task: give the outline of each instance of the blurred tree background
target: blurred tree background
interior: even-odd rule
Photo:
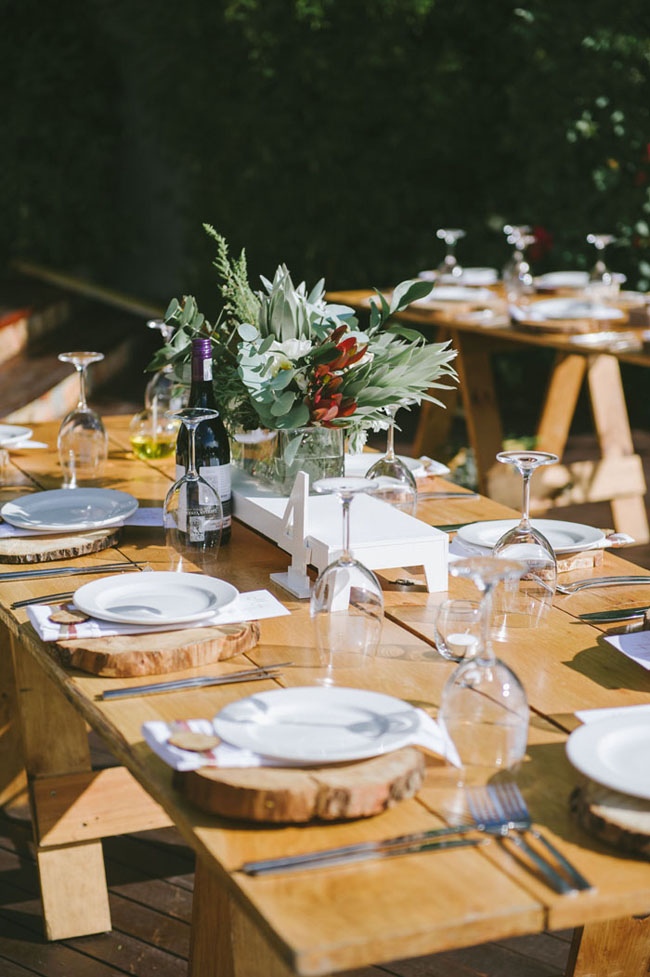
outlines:
[[[587,232],[615,232],[618,241],[607,256],[611,267],[628,275],[628,287],[650,288],[650,8],[647,1],[577,0],[253,0],[54,0],[0,0],[3,28],[0,39],[5,80],[2,144],[0,258],[22,257],[163,303],[172,295],[193,291],[213,316],[216,297],[210,265],[211,245],[200,228],[208,220],[228,238],[234,251],[246,245],[252,282],[285,260],[296,280],[325,278],[329,288],[387,285],[439,263],[442,248],[434,229],[447,224],[468,230],[458,252],[462,264],[502,266],[509,252],[501,230],[504,221],[530,223],[540,230],[532,254],[534,270],[589,267],[595,256],[584,240]]]

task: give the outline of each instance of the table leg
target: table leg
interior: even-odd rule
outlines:
[[[18,710],[26,769],[30,781],[39,777],[90,770],[90,756],[85,723],[81,716],[49,679],[32,656],[12,637],[12,652],[16,683]],[[111,924],[101,842],[95,841],[45,848],[39,845],[36,817],[33,817],[46,937],[52,940],[69,938],[110,930]]]
[[[482,337],[456,331],[455,344],[458,350],[457,366],[470,444],[473,450],[477,469],[479,492],[487,494],[489,470],[496,464],[495,457],[502,447],[503,436],[490,359],[490,340]]]
[[[26,791],[27,780],[23,761],[18,720],[18,709],[9,631],[4,626],[0,626],[0,806],[11,806],[25,803],[27,798]]]
[[[589,925],[575,930],[566,977],[646,977],[650,970],[650,917],[624,919]]]
[[[430,393],[446,406],[444,410],[437,405],[425,401],[421,404],[417,427],[411,451],[414,457],[425,455],[436,458],[441,448],[448,443],[459,395],[459,389],[457,384],[450,380],[450,390],[431,389]],[[435,342],[445,342],[451,338],[451,331],[441,326],[435,337]]]
[[[231,898],[210,868],[197,856],[193,902],[191,944],[188,968],[188,977],[282,977],[295,977],[295,972],[280,958],[261,932]]]
[[[634,457],[634,449],[618,360],[614,356],[600,355],[590,358],[587,374],[593,416],[603,459]],[[643,495],[631,493],[627,496],[618,495],[611,500],[614,526],[617,531],[631,533],[639,543],[648,541],[650,533]]]
[[[587,368],[587,361],[585,355],[558,353],[551,373],[538,428],[537,446],[539,450],[554,453],[561,459],[565,449],[578,399]]]

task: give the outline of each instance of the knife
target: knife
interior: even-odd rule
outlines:
[[[650,610],[650,605],[644,605],[644,606],[579,614],[579,619],[589,622],[612,622],[625,621],[644,616],[647,611]]]
[[[137,563],[124,563],[98,564],[94,566],[80,567],[69,567],[43,568],[24,571],[14,571],[0,573],[0,582],[17,582],[39,578],[87,574],[100,574],[110,571],[141,570],[147,564]]]
[[[279,668],[293,665],[293,662],[285,662],[250,669],[219,676],[197,676],[184,679],[165,681],[148,685],[141,685],[102,691],[101,698],[105,700],[124,698],[131,696],[148,695],[180,690],[200,688],[213,685],[229,684],[238,682],[277,677]]]

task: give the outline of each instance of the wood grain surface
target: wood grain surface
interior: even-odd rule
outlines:
[[[0,539],[0,563],[15,564],[29,564],[71,559],[100,551],[116,545],[121,532],[121,527],[76,534],[50,534],[38,537],[8,537]]]
[[[416,749],[406,748],[387,755],[353,763],[307,768],[287,768],[277,767],[224,769],[206,768],[181,774],[175,779],[188,799],[203,810],[229,817],[276,823],[302,823],[314,820],[356,819],[376,815],[399,802],[416,794],[423,782],[425,765],[423,754]]]
[[[228,659],[252,650],[260,639],[260,629],[257,621],[207,628],[191,628],[181,631],[160,632],[153,634],[124,635],[90,639],[71,639],[47,643],[48,652],[63,666],[75,668],[97,675],[120,677],[133,677],[178,672]]]

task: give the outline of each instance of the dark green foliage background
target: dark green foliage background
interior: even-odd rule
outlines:
[[[468,264],[503,264],[507,251],[499,226],[506,219],[544,226],[553,236],[552,252],[540,256],[537,268],[585,266],[592,258],[584,239],[587,230],[615,230],[620,241],[610,263],[629,274],[631,285],[650,282],[647,252],[650,203],[650,49],[648,0],[531,0],[521,9],[511,0],[187,0],[182,4],[168,0],[3,0],[0,39],[5,82],[2,121],[3,168],[0,187],[2,256],[19,255],[165,301],[172,294],[190,290],[214,304],[209,244],[200,227],[204,219],[214,224],[237,249],[246,244],[252,272],[270,275],[281,259],[309,283],[324,274],[330,288],[390,283],[437,263],[441,250],[431,231],[449,222],[469,231],[459,255]]]

